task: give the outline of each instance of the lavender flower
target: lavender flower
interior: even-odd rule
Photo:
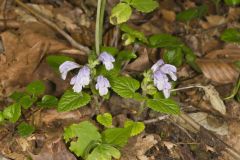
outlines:
[[[67,62],[62,63],[59,68],[59,70],[61,74],[62,79],[65,80],[67,76],[67,73],[72,70],[78,68],[80,68],[80,65],[74,62],[70,61],[65,61]]]
[[[106,69],[109,70],[113,69],[114,65],[113,67],[113,62],[115,62],[115,61],[114,57],[110,54],[106,52],[104,52],[100,54],[98,60],[99,58],[99,62],[100,61],[104,64]]]
[[[73,88],[74,92],[77,92],[78,93],[82,91],[82,88],[88,85],[89,85],[90,81],[90,71],[89,67],[85,66],[83,66],[79,71],[79,73],[75,76],[72,78],[70,83],[73,85],[74,85]]]
[[[154,80],[154,84],[158,89],[159,91],[163,91],[163,93],[165,97],[165,98],[169,98],[170,96],[171,83],[167,80],[169,80],[168,77],[159,70],[155,72],[153,76]]]
[[[158,89],[159,91],[163,91],[165,98],[169,98],[170,96],[170,90],[172,86],[169,80],[168,76],[170,76],[171,79],[175,81],[177,80],[177,78],[176,74],[177,70],[175,66],[168,64],[164,64],[163,60],[160,60],[154,64],[151,69],[153,72],[153,78],[154,84]]]
[[[97,82],[96,86],[95,86],[98,91],[99,89],[99,94],[102,96],[107,95],[108,91],[108,88],[111,87],[109,82],[107,78],[106,78],[101,75],[97,77]]]
[[[177,68],[175,66],[168,64],[164,64],[164,65],[160,67],[160,71],[164,73],[169,75],[170,76],[172,80],[176,81],[177,80],[176,71],[177,73]]]
[[[157,61],[151,68],[152,71],[155,72],[158,70],[160,66],[164,64],[164,61],[160,59],[160,60]]]

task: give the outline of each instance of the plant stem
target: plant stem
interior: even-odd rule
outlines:
[[[191,85],[193,86],[189,86],[175,89],[171,89],[170,91],[172,92],[184,90],[195,88],[204,88],[204,86],[198,85]]]
[[[103,29],[104,13],[106,4],[106,0],[98,0],[97,13],[96,23],[95,40],[96,54],[99,55],[100,53],[100,47],[102,44]]]

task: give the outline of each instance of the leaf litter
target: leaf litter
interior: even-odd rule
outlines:
[[[197,57],[197,63],[203,74],[194,71],[187,65],[182,65],[178,72],[180,78],[179,87],[189,84],[202,84],[203,90],[196,89],[184,90],[177,93],[177,99],[181,105],[184,112],[196,122],[206,129],[211,131],[236,151],[240,151],[239,140],[240,133],[239,124],[240,106],[236,99],[224,100],[226,94],[230,95],[239,75],[239,71],[233,63],[240,60],[239,45],[224,45],[220,39],[216,38],[227,28],[240,27],[238,21],[240,13],[239,7],[228,7],[222,3],[218,14],[209,1],[209,15],[201,19],[196,19],[186,24],[177,21],[176,16],[180,11],[198,6],[198,1],[185,1],[181,3],[170,0],[160,1],[160,8],[152,14],[141,14],[134,12],[131,19],[130,25],[149,35],[156,33],[169,33],[183,38],[194,51]],[[75,58],[84,65],[86,59],[84,51],[76,51],[74,47],[56,31],[40,21],[20,7],[9,3],[5,9],[1,10],[1,19],[7,20],[5,24],[0,21],[1,40],[0,55],[0,109],[4,108],[9,102],[8,96],[16,90],[21,90],[32,80],[40,79],[45,81],[49,93],[60,96],[69,85],[65,82],[61,81],[58,75],[46,64],[45,59],[47,55],[67,55]],[[91,108],[83,109],[67,113],[57,113],[55,109],[45,109],[37,111],[25,119],[27,121],[36,125],[37,129],[36,133],[26,138],[19,137],[16,133],[15,126],[9,125],[0,128],[0,156],[8,158],[21,160],[30,157],[34,160],[44,159],[48,160],[77,159],[67,148],[62,139],[63,128],[69,124],[82,121],[86,119],[92,119],[94,112]],[[215,159],[230,160],[228,153],[219,145],[206,144],[202,139],[210,139],[201,132],[179,122],[173,122],[167,118],[147,125],[146,132],[132,139],[124,149],[122,159],[150,159],[166,159],[170,158],[179,159]],[[69,1],[31,0],[28,5],[52,21],[62,29],[68,32],[78,43],[90,47],[94,42],[94,30],[95,22],[92,14],[96,9],[96,1],[80,1],[74,0]],[[112,112],[115,124],[123,125],[123,121],[136,113],[139,104],[130,100],[119,99],[113,96],[108,104],[102,104],[103,110]],[[131,48],[139,57],[134,61],[129,62],[126,66],[126,73],[137,73],[147,68],[164,54],[162,49],[152,50],[141,47]],[[147,111],[141,118],[142,120],[153,119],[163,115]],[[118,1],[108,1],[109,5],[106,10],[110,13],[111,9]],[[106,28],[106,35],[112,39],[111,30]],[[6,1],[3,0],[0,4],[3,7]],[[118,42],[121,37],[117,37]]]

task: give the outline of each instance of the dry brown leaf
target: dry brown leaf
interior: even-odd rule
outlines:
[[[141,135],[140,135],[131,139],[130,140],[128,144],[123,150],[123,154],[121,158],[121,160],[150,160],[150,158],[146,157],[145,154],[148,150],[156,144],[157,144],[157,140],[155,139],[154,135],[147,135],[145,138],[143,134]]]
[[[58,138],[56,139],[48,140],[47,142],[41,150],[39,154],[35,155],[34,154],[29,152],[29,153],[31,156],[32,160],[77,160],[75,156],[71,153],[69,152],[64,143],[61,139],[62,138]]]
[[[170,22],[174,22],[176,18],[176,16],[175,12],[170,10],[162,9],[161,12],[164,19]]]
[[[147,49],[144,49],[143,51],[135,61],[131,63],[127,66],[126,70],[131,71],[143,71],[147,68],[149,67],[149,59],[147,51]]]
[[[41,113],[40,119],[42,124],[49,125],[54,122],[59,121],[64,121],[64,123],[70,123],[68,124],[80,122],[81,120],[85,119],[91,115],[93,111],[88,107],[85,107],[80,109],[80,110],[81,111],[77,110],[69,112],[60,112],[60,113],[56,111],[56,109],[43,110]],[[36,118],[34,115],[33,118]],[[37,119],[36,120],[37,122]]]
[[[239,75],[239,72],[233,63],[238,60],[240,60],[240,53],[239,49],[233,48],[225,48],[225,49],[213,51],[208,53],[205,58],[197,60],[197,63],[201,69],[206,78],[207,78],[217,83],[222,84],[232,83],[236,81]]]
[[[217,119],[217,118],[210,115],[206,113],[202,112],[196,112],[198,113],[195,113],[187,114],[198,123],[206,129],[214,132],[219,135],[228,135],[228,126],[226,122],[223,122]]]
[[[208,86],[202,87],[205,92],[206,97],[210,102],[213,108],[218,111],[222,114],[225,115],[226,113],[226,107],[223,101],[220,97],[218,92],[217,91],[214,87],[215,86],[210,85]]]
[[[221,84],[233,83],[234,82],[237,80],[239,73],[236,68],[231,62],[227,62],[223,60],[214,60],[204,59],[201,59],[197,60],[197,63],[201,69],[205,77],[209,79],[214,82]]]

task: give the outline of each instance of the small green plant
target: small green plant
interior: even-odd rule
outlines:
[[[22,111],[27,110],[32,106],[36,106],[40,108],[47,108],[56,107],[58,103],[58,99],[56,97],[49,95],[43,95],[45,91],[45,87],[43,82],[39,81],[34,81],[27,86],[24,92],[14,92],[10,97],[14,102],[10,105],[0,112],[0,123],[6,123],[8,122],[13,123],[17,122],[20,118],[22,113]],[[17,127],[19,135],[23,136],[27,136],[33,132],[35,130],[34,127],[23,122]]]
[[[19,126],[18,124],[17,130],[18,134],[22,137],[27,137],[31,135],[35,130],[35,127],[24,122],[22,122]]]
[[[187,22],[198,18],[202,18],[205,14],[206,16],[207,10],[208,12],[208,7],[206,5],[203,5],[193,8],[188,9],[177,14],[176,19],[179,21]]]
[[[224,0],[224,2],[228,5],[234,5],[232,6],[239,5],[240,4],[240,0]]]
[[[97,121],[106,128],[101,132],[99,132],[96,126],[92,123],[88,121],[85,121],[78,124],[73,124],[65,129],[64,134],[64,138],[66,142],[70,143],[70,150],[74,152],[78,157],[81,157],[87,160],[97,160],[95,159],[108,160],[114,158],[119,159],[121,155],[120,150],[123,146],[127,144],[129,138],[136,135],[141,133],[145,127],[143,123],[139,122],[134,122],[129,120],[125,122],[124,127],[122,128],[112,127],[112,117],[110,113],[105,113],[105,114],[97,116]]]
[[[220,38],[222,38],[220,39],[226,42],[229,42],[240,43],[240,29],[234,28],[229,28],[231,29],[227,29],[222,33]]]
[[[144,13],[148,13],[156,9],[159,5],[157,1],[153,0],[123,0],[115,6],[112,10],[112,12],[110,18],[110,22],[115,25],[123,23],[129,20],[132,14],[132,7],[136,9],[136,10]]]

